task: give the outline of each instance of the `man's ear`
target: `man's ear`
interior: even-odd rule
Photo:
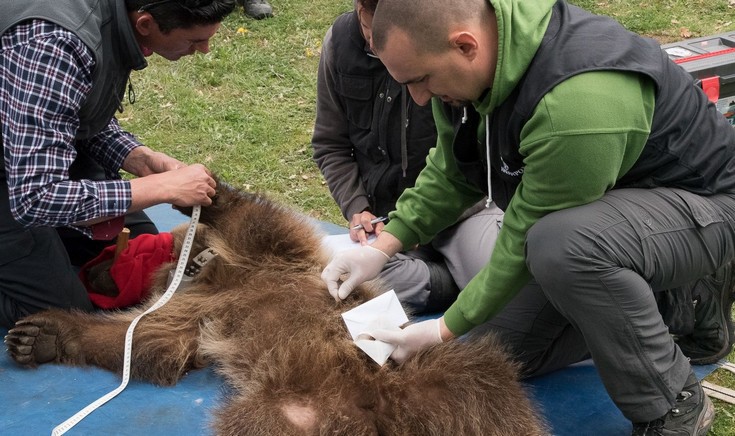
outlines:
[[[459,50],[461,55],[471,61],[478,55],[479,44],[477,39],[474,34],[466,31],[459,31],[450,35],[450,43],[452,48]]]
[[[133,21],[135,29],[139,34],[143,36],[147,36],[157,27],[157,23],[150,13],[146,12],[136,13],[137,15],[133,17]]]

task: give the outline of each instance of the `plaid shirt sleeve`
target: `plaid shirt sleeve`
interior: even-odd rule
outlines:
[[[34,20],[13,27],[0,37],[0,120],[4,150],[4,160],[12,214],[19,223],[26,226],[62,226],[99,217],[124,215],[131,203],[131,191],[129,182],[121,180],[117,172],[128,153],[139,144],[132,136],[124,132],[114,118],[102,132],[86,141],[85,147],[93,158],[99,162],[113,180],[99,181],[84,180],[76,181],[69,180],[68,169],[76,157],[75,138],[79,123],[78,111],[92,86],[92,74],[95,62],[91,52],[74,34],[49,22]],[[89,234],[89,229],[79,229]]]
[[[122,129],[116,118],[113,118],[107,126],[99,133],[86,142],[86,149],[92,156],[106,168],[112,169],[116,176],[122,165],[124,160],[133,149],[141,145],[134,136]]]

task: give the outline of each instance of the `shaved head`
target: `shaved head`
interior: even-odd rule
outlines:
[[[401,29],[409,35],[417,50],[424,52],[441,52],[449,48],[448,32],[456,25],[463,23],[477,23],[485,16],[484,12],[491,7],[488,0],[380,0],[376,9],[372,24],[372,41],[373,47],[378,53],[385,47],[389,32],[396,28]]]

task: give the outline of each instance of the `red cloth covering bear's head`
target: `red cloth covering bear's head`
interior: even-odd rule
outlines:
[[[95,306],[104,309],[122,308],[134,305],[139,303],[148,296],[150,290],[152,275],[162,264],[172,262],[175,258],[172,253],[174,247],[172,234],[163,232],[156,235],[148,234],[142,234],[130,240],[127,247],[119,255],[109,269],[109,275],[116,285],[119,292],[115,297],[97,293],[90,283],[88,275],[91,268],[103,262],[112,261],[116,249],[115,245],[106,247],[99,255],[85,264],[80,271],[79,275],[89,294],[90,299]]]

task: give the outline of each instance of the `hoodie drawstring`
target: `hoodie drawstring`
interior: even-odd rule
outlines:
[[[490,156],[490,139],[489,126],[490,122],[489,115],[485,115],[485,129],[486,149],[486,153],[487,171],[486,169],[487,178],[488,196],[486,202],[486,208],[490,208],[492,201],[491,173]]]
[[[488,194],[485,205],[486,208],[490,208],[492,201],[491,171],[490,158],[490,137],[489,126],[490,122],[489,115],[485,115],[485,138],[486,158],[487,166],[486,170],[487,180]],[[467,106],[463,106],[463,115],[461,121],[462,125],[466,123],[468,119],[468,115]]]
[[[404,178],[405,178],[408,164],[407,151],[407,130],[409,123],[407,101],[408,90],[406,85],[401,85],[401,114],[402,118],[401,129],[401,166]]]

